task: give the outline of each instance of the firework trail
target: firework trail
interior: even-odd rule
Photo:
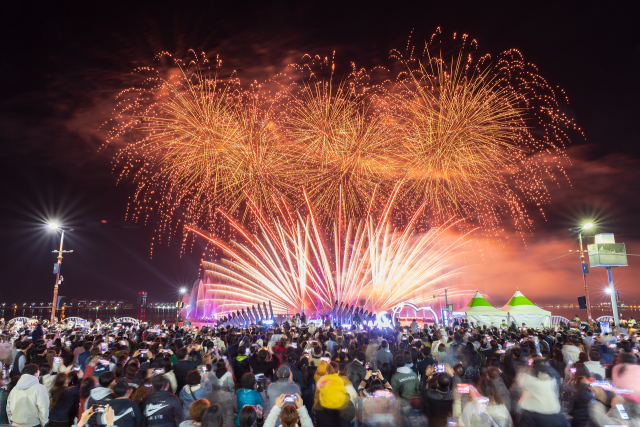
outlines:
[[[423,233],[415,232],[414,225],[422,213],[422,209],[417,210],[408,224],[401,230],[392,228],[388,215],[395,201],[392,197],[385,206],[382,217],[377,220],[369,216],[357,223],[349,222],[343,230],[335,220],[332,239],[334,243],[333,247],[326,243],[310,202],[308,216],[286,214],[270,222],[259,211],[253,211],[260,225],[259,235],[253,235],[245,231],[242,226],[227,216],[228,221],[243,237],[242,241],[232,241],[228,243],[194,227],[187,225],[187,229],[204,238],[225,253],[220,262],[203,261],[206,281],[199,292],[197,313],[206,313],[214,306],[218,313],[242,308],[269,300],[273,303],[274,311],[281,313],[299,311],[303,307],[311,312],[330,311],[336,301],[362,306],[372,311],[389,309],[401,302],[422,303],[433,297],[428,293],[457,273],[453,260],[461,251],[461,247],[470,240],[466,234],[450,241],[443,235],[457,224],[456,220],[449,220],[442,226]],[[393,193],[398,194],[399,185]]]

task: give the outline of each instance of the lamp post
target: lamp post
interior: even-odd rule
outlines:
[[[445,327],[447,326],[450,321],[450,314],[448,302],[448,289],[446,288],[444,289],[445,303],[445,307],[444,311],[448,312],[447,313],[447,318],[445,322],[443,318],[443,323]],[[434,300],[437,296],[442,296],[442,292],[433,295]]]
[[[177,301],[176,306],[176,323],[175,328],[176,332],[178,330],[178,326],[180,311],[183,308],[184,304],[182,301],[182,297],[186,294],[187,290],[185,287],[183,287],[179,289],[180,297],[179,301]]]
[[[47,225],[50,230],[61,230],[61,235],[60,246],[58,251],[51,251],[54,253],[58,253],[57,262],[54,266],[54,272],[56,275],[56,279],[54,287],[54,293],[51,312],[51,324],[55,323],[56,304],[57,306],[58,288],[62,280],[60,273],[62,258],[63,258],[62,253],[72,253],[74,250],[67,251],[63,251],[63,245],[64,235],[65,231],[73,231],[73,229],[60,227],[60,225],[54,222],[51,222]]]
[[[585,260],[582,239],[582,231],[587,230],[593,227],[593,223],[585,223],[582,227],[574,229],[569,230],[573,232],[578,232],[579,244],[579,251],[569,251],[572,252],[579,252],[580,256],[580,260],[582,273],[583,277],[584,288],[587,312],[587,320],[590,324],[591,320],[591,313],[590,300],[588,292],[587,282],[586,275],[588,271],[588,264],[585,263]]]

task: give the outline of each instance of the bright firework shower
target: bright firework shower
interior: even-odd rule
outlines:
[[[393,218],[402,223],[408,220],[407,214],[424,203],[430,224],[441,224],[455,215],[493,235],[506,217],[520,233],[531,227],[527,203],[540,210],[549,200],[546,182],[559,182],[569,131],[579,131],[573,122],[561,113],[555,90],[514,49],[494,57],[477,55],[475,41],[469,42],[466,36],[457,39],[459,50],[447,57],[440,51],[441,35],[436,33],[418,56],[414,46],[404,57],[394,50],[390,66],[369,71],[353,68],[349,74],[337,75],[332,60],[306,56],[308,62],[293,64],[266,82],[243,85],[237,75],[223,76],[219,59],[213,65],[201,54],[186,62],[175,60],[172,66],[138,69],[144,81],[121,94],[110,141],[123,138],[128,142],[116,159],[122,178],[132,178],[138,187],[128,214],[135,219],[159,218],[158,232],[162,234],[187,224],[224,236],[229,230],[217,212],[218,207],[242,222],[249,218],[247,200],[252,200],[268,215],[276,215],[278,203],[285,202],[295,211],[305,205],[300,189],[305,190],[321,225],[338,218],[347,222],[367,217],[367,201],[374,196],[389,198],[396,182],[404,182]]]
[[[222,213],[242,237],[228,242],[187,225],[187,229],[202,237],[224,253],[220,261],[213,262],[203,261],[204,279],[194,290],[190,302],[195,305],[188,309],[192,318],[212,318],[270,300],[275,313],[298,312],[303,308],[309,313],[330,312],[336,301],[365,308],[373,312],[391,309],[402,301],[420,305],[432,302],[435,290],[458,272],[454,259],[463,253],[462,249],[469,241],[468,233],[452,239],[445,234],[456,225],[460,220],[450,219],[441,226],[422,233],[415,231],[424,210],[424,204],[413,212],[408,224],[400,229],[392,228],[390,214],[400,189],[399,185],[392,191],[392,198],[383,204],[382,213],[378,219],[368,214],[364,219],[341,224],[339,220],[334,221],[332,234],[328,240],[318,222],[307,196],[307,214],[293,213],[286,205],[280,206],[282,215],[266,218],[250,200],[250,208],[259,225],[259,233],[251,234],[235,221]],[[462,292],[458,290],[448,290],[453,298]]]

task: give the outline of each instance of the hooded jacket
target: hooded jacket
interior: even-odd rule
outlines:
[[[38,425],[46,425],[49,421],[49,398],[48,393],[45,387],[39,383],[37,377],[27,374],[23,374],[15,387],[9,395],[7,402],[7,413],[9,420],[14,427],[30,427]]]
[[[110,388],[98,387],[91,391],[89,396],[86,400],[84,406],[84,410],[88,410],[92,405],[96,404],[103,405],[110,404],[115,398]],[[106,425],[106,419],[103,414],[94,413],[88,420],[87,425],[91,427],[100,425],[101,426]]]
[[[178,427],[183,420],[183,413],[178,398],[169,391],[154,391],[147,399],[143,407],[143,427]]]
[[[416,373],[411,368],[404,366],[397,369],[396,373],[392,376],[390,384],[399,397],[408,398],[418,394],[418,388],[420,381]]]

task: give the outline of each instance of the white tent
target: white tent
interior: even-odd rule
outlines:
[[[469,322],[477,326],[479,325],[494,326],[499,327],[503,319],[507,319],[505,313],[494,307],[477,291],[476,293],[466,306],[455,312],[458,313],[464,313],[466,316]]]
[[[551,323],[551,312],[538,307],[524,296],[518,289],[510,300],[501,309],[502,312],[508,313],[509,317],[509,325],[513,322],[519,327],[524,323],[526,326],[535,328],[540,327],[550,327]]]

